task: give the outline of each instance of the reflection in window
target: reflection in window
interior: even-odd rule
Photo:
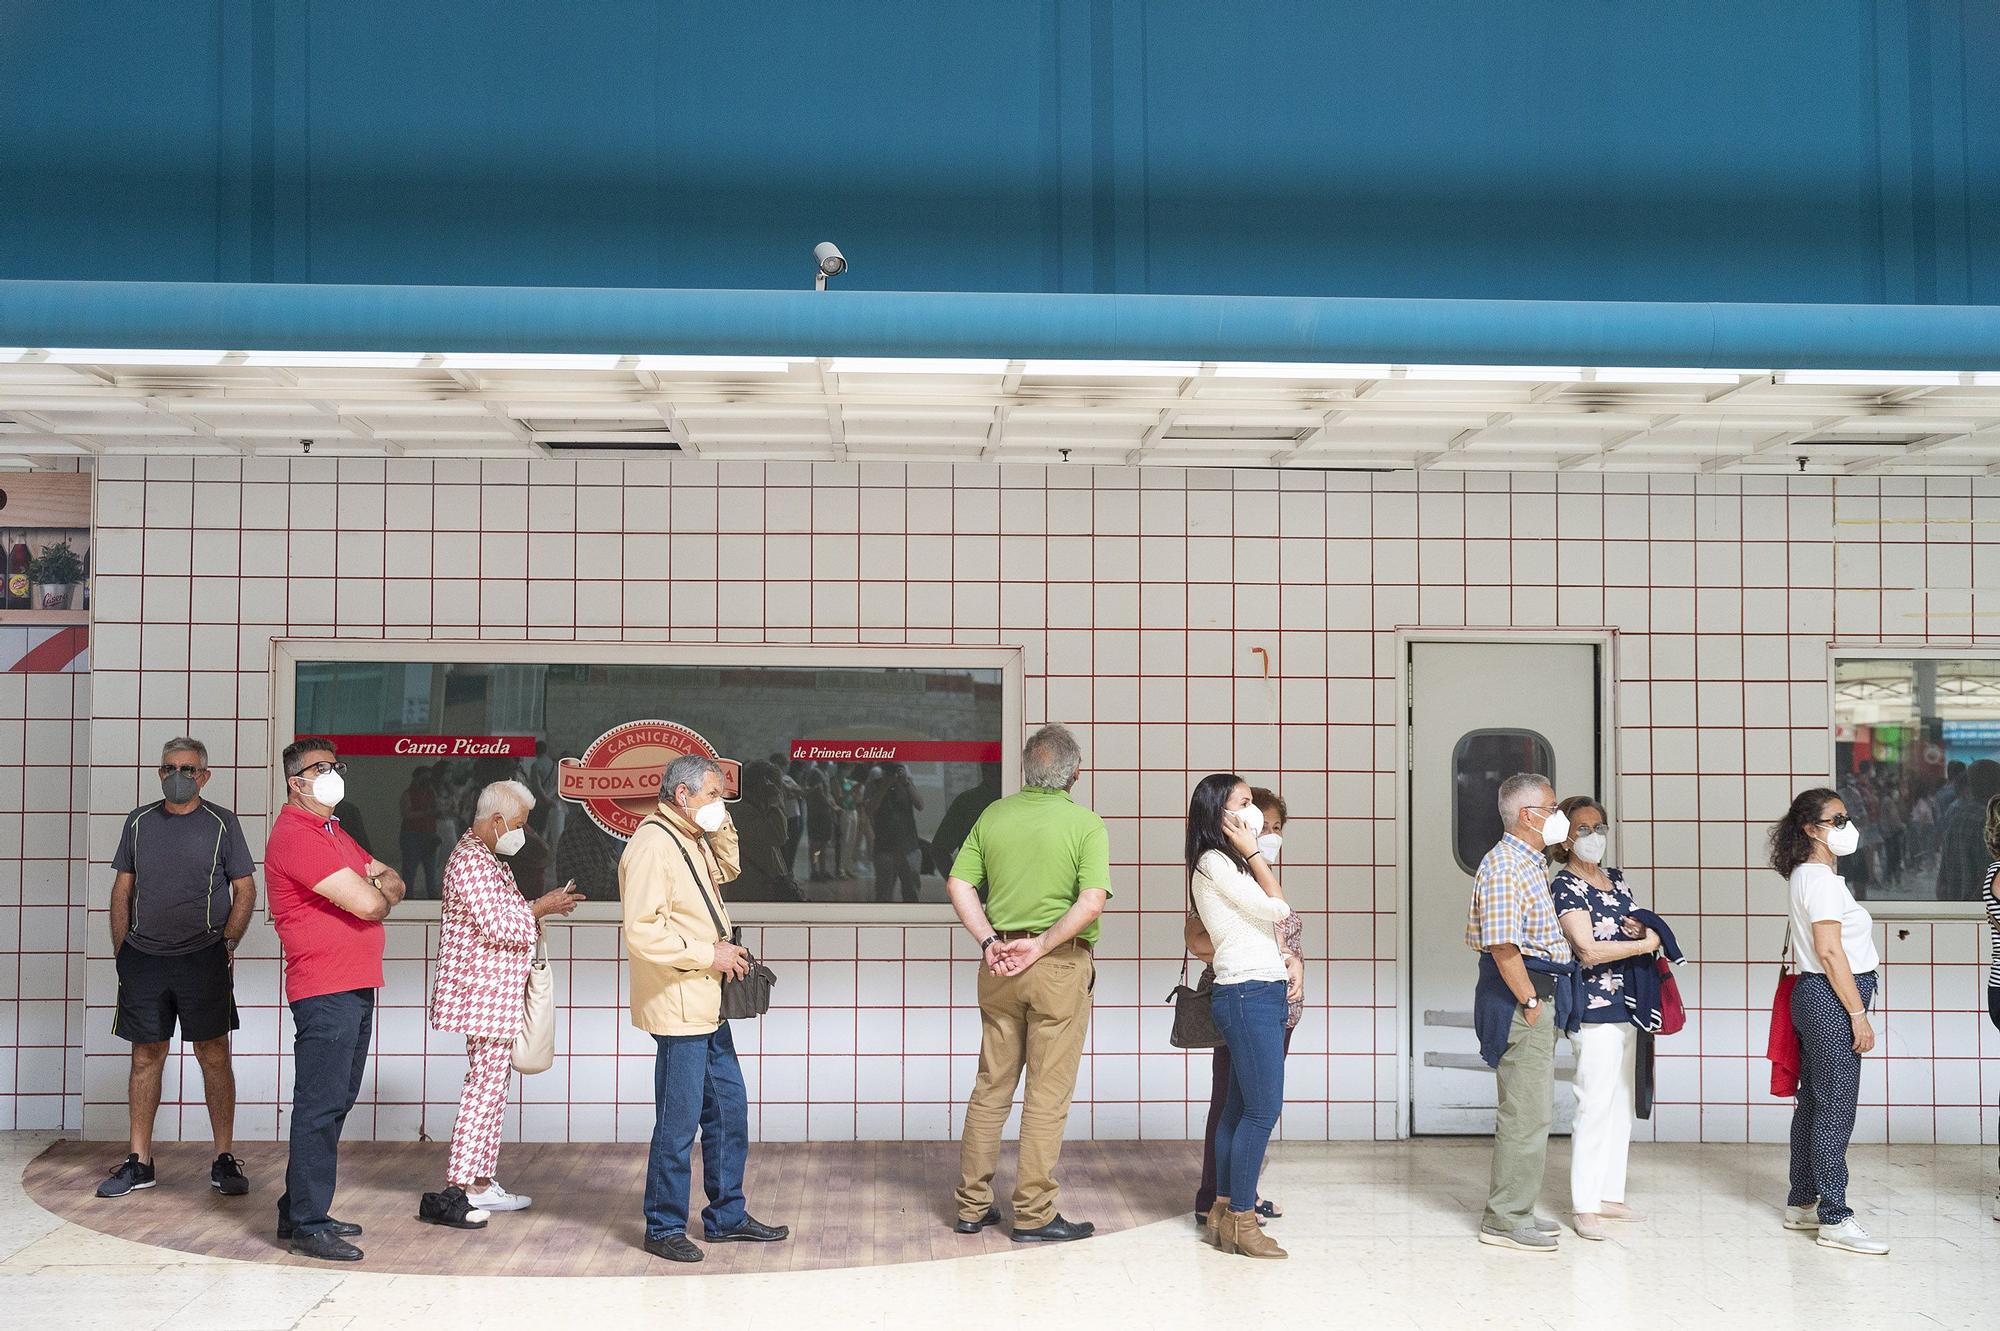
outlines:
[[[1515,773],[1536,772],[1555,780],[1553,752],[1547,740],[1534,732],[1516,729],[1492,729],[1468,732],[1455,747],[1453,755],[1453,843],[1456,860],[1467,874],[1474,874],[1481,859],[1500,839],[1504,831],[1498,809],[1499,786]]]
[[[1841,861],[1841,871],[1857,898],[1922,902],[1977,900],[1992,856],[1983,838],[1987,803],[2000,793],[2000,659],[1844,658],[1834,665],[1835,787],[1862,831],[1858,850]]]

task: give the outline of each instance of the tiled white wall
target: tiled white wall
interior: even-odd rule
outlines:
[[[90,687],[89,675],[0,673],[0,1128],[77,1129],[82,1123],[83,968]]]
[[[1178,967],[1181,821],[1191,780],[1222,768],[1280,787],[1294,809],[1284,877],[1308,919],[1310,1007],[1289,1063],[1287,1136],[1365,1138],[1395,1133],[1398,927],[1394,857],[1394,631],[1399,625],[1617,628],[1622,788],[1610,794],[1625,866],[1691,943],[1690,1030],[1662,1046],[1658,1136],[1725,1141],[1781,1137],[1789,1108],[1763,1094],[1762,1039],[1783,889],[1757,862],[1762,831],[1797,786],[1826,779],[1829,639],[2000,643],[2000,569],[2000,487],[1990,481],[1491,474],[1396,475],[941,466],[108,458],[99,479],[84,1126],[96,1138],[123,1133],[123,1049],[107,1031],[114,984],[102,925],[115,832],[161,739],[184,730],[205,738],[219,771],[209,794],[239,809],[258,847],[268,811],[268,641],[272,636],[616,641],[1019,644],[1027,650],[1026,718],[1073,725],[1090,764],[1079,794],[1110,822],[1117,894],[1105,924],[1095,1019],[1071,1128],[1080,1137],[1181,1137],[1199,1128],[1208,1086],[1206,1056],[1171,1051],[1161,1002]],[[978,1038],[969,945],[951,929],[765,929],[760,948],[785,977],[776,1012],[738,1030],[763,1138],[942,1137],[954,1133]],[[1887,931],[1884,1054],[1867,1062],[1863,1139],[1972,1141],[2000,1083],[1980,987],[1981,929],[1968,922]],[[612,925],[557,930],[567,1020],[558,1067],[525,1083],[510,1128],[529,1138],[640,1140],[650,1129],[650,1044],[624,1021],[622,947]],[[375,1058],[352,1135],[447,1134],[463,1064],[459,1046],[427,1031],[422,1007],[431,928],[396,926]],[[274,939],[260,921],[239,959],[241,1132],[278,1134],[289,1089],[288,1035]],[[206,1132],[192,1060],[170,1070],[161,1132]]]

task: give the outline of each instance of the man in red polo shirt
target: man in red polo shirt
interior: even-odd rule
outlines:
[[[330,1210],[336,1186],[338,1146],[344,1122],[358,1095],[368,1055],[376,990],[383,986],[384,919],[405,894],[403,878],[359,846],[340,826],[332,811],[343,798],[345,769],[329,740],[303,737],[283,751],[287,798],[273,822],[264,861],[269,908],[284,953],[286,991],[295,1026],[295,1077],[286,1193],[278,1200],[278,1236],[296,1254],[331,1261],[359,1261],[364,1253],[347,1240],[362,1233],[360,1227],[331,1218]]]

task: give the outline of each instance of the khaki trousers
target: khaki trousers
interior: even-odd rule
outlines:
[[[992,1206],[1001,1137],[1024,1067],[1026,1072],[1016,1182],[1012,1202],[1014,1228],[1039,1228],[1055,1219],[1058,1188],[1054,1179],[1090,1016],[1094,966],[1090,953],[1068,945],[1051,952],[1017,976],[996,977],[982,962],[979,979],[982,1031],[979,1069],[966,1111],[961,1154],[962,1181],[955,1195],[960,1218],[981,1220]]]
[[[1498,1103],[1488,1203],[1481,1223],[1490,1230],[1509,1231],[1535,1225],[1535,1203],[1542,1189],[1549,1132],[1553,1116],[1553,1071],[1556,1035],[1553,1005],[1545,995],[1536,1024],[1528,1024],[1518,1008],[1511,1021],[1508,1044],[1497,1069]]]

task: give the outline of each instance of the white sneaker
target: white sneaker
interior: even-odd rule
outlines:
[[[1787,1205],[1784,1209],[1783,1227],[1788,1230],[1805,1231],[1815,1231],[1821,1227],[1818,1215],[1818,1201],[1816,1200],[1801,1206]]]
[[[473,1207],[490,1212],[517,1211],[525,1209],[532,1205],[532,1196],[511,1194],[495,1179],[487,1190],[469,1194],[468,1201]]]
[[[1821,1246],[1867,1255],[1885,1255],[1890,1251],[1888,1243],[1872,1239],[1853,1216],[1837,1225],[1820,1227],[1816,1242]]]

